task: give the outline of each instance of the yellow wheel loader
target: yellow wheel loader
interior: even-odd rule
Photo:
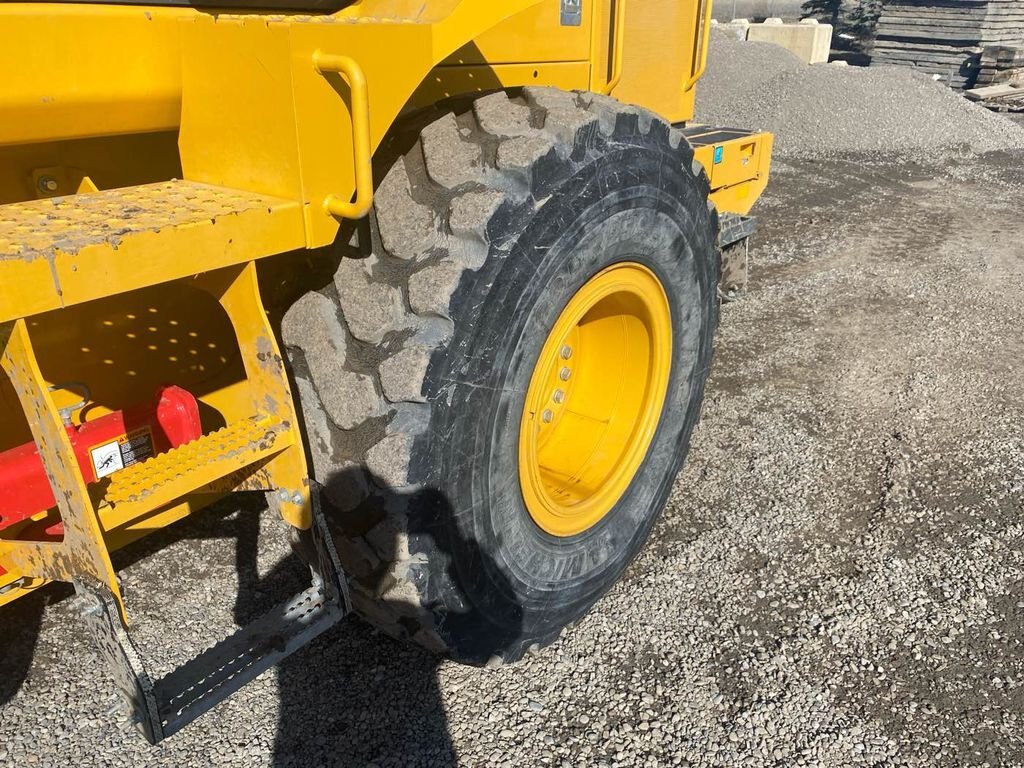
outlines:
[[[256,0],[196,3],[5,3],[0,10],[0,403],[0,604],[54,581],[74,583],[84,621],[150,742],[167,737],[352,611],[387,632],[469,664],[503,664],[549,642],[607,591],[643,544],[669,494],[699,414],[718,314],[722,249],[744,243],[751,207],[768,182],[770,135],[691,124],[694,90],[707,58],[711,0]],[[293,545],[312,571],[310,588],[157,681],[134,643],[111,552],[231,494],[260,491],[293,531]]]

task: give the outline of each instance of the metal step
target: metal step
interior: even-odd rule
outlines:
[[[104,525],[111,528],[174,501],[207,485],[294,445],[295,432],[273,419],[254,417],[241,420],[192,442],[165,452],[113,474],[102,502],[113,507],[115,512],[103,514]]]
[[[117,685],[129,704],[132,720],[151,744],[155,744],[173,734],[217,705],[256,677],[311,641],[345,617],[350,609],[348,590],[337,555],[321,514],[315,509],[312,533],[316,552],[312,586],[154,682],[147,671],[141,653],[121,620],[116,600],[108,590],[76,582],[76,589],[85,603],[82,613],[91,629],[101,654],[109,665]]]
[[[339,605],[331,601],[320,585],[315,585],[272,610],[230,637],[222,641],[185,665],[173,671],[155,684],[155,694],[161,718],[161,727],[164,738],[171,735],[255,678],[264,671],[305,645],[338,622],[345,614]]]
[[[167,182],[9,204],[0,206],[0,322],[31,315],[220,268],[305,246],[302,206],[298,202],[190,181]]]

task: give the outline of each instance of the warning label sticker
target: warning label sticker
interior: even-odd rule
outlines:
[[[152,457],[154,453],[152,436],[149,429],[143,429],[125,435],[117,439],[90,449],[90,453],[96,478],[98,479],[108,476],[117,471]]]

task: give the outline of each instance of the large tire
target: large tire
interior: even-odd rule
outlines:
[[[647,538],[681,467],[700,408],[717,320],[717,215],[708,200],[708,179],[682,135],[652,114],[591,94],[527,88],[512,98],[499,92],[443,115],[404,142],[394,140],[395,161],[379,183],[366,259],[343,258],[330,286],[304,296],[286,313],[281,330],[293,364],[314,470],[334,519],[341,558],[352,579],[356,610],[381,629],[469,663],[512,661],[532,646],[547,644],[610,588]],[[517,483],[516,454],[524,396],[534,363],[551,325],[577,289],[594,274],[628,257],[657,276],[671,306],[672,364],[661,416],[646,456],[622,497],[598,524],[575,536],[552,536],[537,526],[527,512]]]

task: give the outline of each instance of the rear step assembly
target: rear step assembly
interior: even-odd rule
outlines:
[[[678,126],[694,150],[695,158],[704,166],[711,188],[710,197],[719,209],[719,246],[722,253],[721,276],[718,295],[727,302],[746,286],[749,276],[749,242],[757,227],[756,219],[748,214],[750,205],[758,195],[752,192],[751,184],[756,184],[763,188],[767,175],[767,164],[762,162],[770,148],[771,137],[763,133],[746,129],[718,127],[692,123]]]
[[[167,183],[5,206],[0,228],[0,368],[13,385],[34,442],[3,460],[8,476],[18,467],[44,485],[14,510],[26,520],[0,531],[0,558],[7,583],[61,581],[74,583],[95,639],[147,740],[157,744],[342,619],[350,609],[346,582],[310,483],[301,433],[284,362],[260,297],[255,259],[304,246],[303,220],[299,204],[225,188],[186,182]],[[245,373],[245,390],[238,396],[238,412],[224,428],[203,435],[198,423],[156,453],[108,474],[88,468],[95,459],[79,444],[84,438],[55,404],[52,387],[41,370],[32,344],[31,315],[174,280],[182,280],[216,298],[231,324]],[[299,553],[312,569],[312,586],[161,679],[153,680],[128,630],[128,619],[109,549],[110,538],[126,528],[169,514],[197,493],[222,494],[236,491],[262,491],[298,537]],[[109,424],[93,424],[116,449],[127,409]],[[181,253],[212,254],[201,269]],[[56,512],[27,508],[55,504]],[[21,295],[33,298],[26,309]]]
[[[308,643],[343,619],[351,609],[347,585],[329,532],[317,504],[311,533],[317,557],[311,565],[313,585],[158,680],[153,680],[147,670],[141,654],[121,620],[117,602],[108,590],[77,582],[75,586],[83,605],[82,613],[90,627],[97,645],[112,670],[116,684],[128,702],[131,720],[150,743],[155,744],[176,732],[230,696],[256,677]]]

